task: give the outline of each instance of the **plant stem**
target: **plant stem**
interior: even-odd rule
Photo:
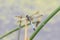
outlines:
[[[21,29],[20,31],[21,27],[21,22],[23,21],[20,20],[19,28],[18,33],[18,39],[16,40],[20,40],[20,33]]]
[[[0,37],[0,39],[1,39],[9,35],[18,30],[20,30],[19,26],[18,28],[13,29],[13,30]],[[24,25],[20,28],[22,28],[26,25]],[[30,25],[30,23],[27,24]],[[37,22],[32,22],[35,23]]]
[[[60,6],[52,12],[46,19],[47,20],[44,20],[41,24],[32,35],[31,34],[30,40],[34,40],[33,39],[37,34],[44,26],[55,14],[57,14],[58,11],[60,11]]]
[[[24,40],[28,40],[28,24],[27,26],[28,21],[26,19],[25,22],[25,31],[24,35],[25,33]]]

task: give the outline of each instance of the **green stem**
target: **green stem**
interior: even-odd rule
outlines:
[[[60,6],[52,12],[46,19],[47,20],[44,20],[41,24],[32,35],[31,34],[30,40],[34,40],[33,39],[37,34],[44,26],[55,14],[57,14],[58,11],[60,11]]]
[[[0,39],[1,39],[9,35],[18,30],[19,30],[24,27],[26,25],[24,25],[19,29],[19,27],[15,29],[14,29],[11,31],[0,37]],[[30,25],[30,23],[27,24]],[[35,23],[37,22],[32,22]]]

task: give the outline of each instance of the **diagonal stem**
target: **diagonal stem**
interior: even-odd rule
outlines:
[[[59,13],[60,9],[60,6],[52,12],[46,19],[47,20],[44,20],[41,24],[32,35],[31,34],[30,40],[34,40],[33,39],[37,34],[44,26],[53,16],[57,14],[58,11]]]
[[[11,31],[0,37],[0,39],[1,39],[11,34],[16,31],[20,30],[19,26],[18,28],[16,28]],[[22,28],[26,25],[24,25],[20,28]],[[29,25],[30,25],[30,23],[26,24]],[[37,22],[32,22],[35,23]]]

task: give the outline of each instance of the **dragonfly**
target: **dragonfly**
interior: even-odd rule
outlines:
[[[26,20],[25,23],[26,21],[25,26],[25,35],[24,40],[29,40],[27,33],[28,35],[28,29],[27,25],[28,27],[27,23],[28,25],[28,21],[35,32],[37,26],[39,25],[40,21],[41,18],[39,18],[43,16],[44,15],[40,15],[38,10],[37,12],[32,15],[26,15],[25,17],[21,16],[17,16],[15,17],[19,18],[18,23],[19,21],[21,26],[21,22],[25,20]],[[20,36],[19,37],[20,32],[19,30],[18,35],[18,40],[19,40]],[[32,23],[35,22],[35,25]],[[36,19],[37,19],[37,20],[36,21]]]
[[[16,17],[21,19],[18,21],[18,22],[26,20],[29,22],[30,22],[30,24],[34,31],[35,29],[36,31],[36,28],[39,24],[41,21],[41,19],[43,15],[38,13],[40,12],[38,11],[36,12],[32,15],[26,15],[25,17],[21,16],[16,16]],[[35,24],[34,26],[33,22],[34,20]]]

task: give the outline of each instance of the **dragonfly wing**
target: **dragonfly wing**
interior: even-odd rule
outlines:
[[[36,12],[32,15],[30,16],[33,17],[35,15],[39,14],[39,11]]]

